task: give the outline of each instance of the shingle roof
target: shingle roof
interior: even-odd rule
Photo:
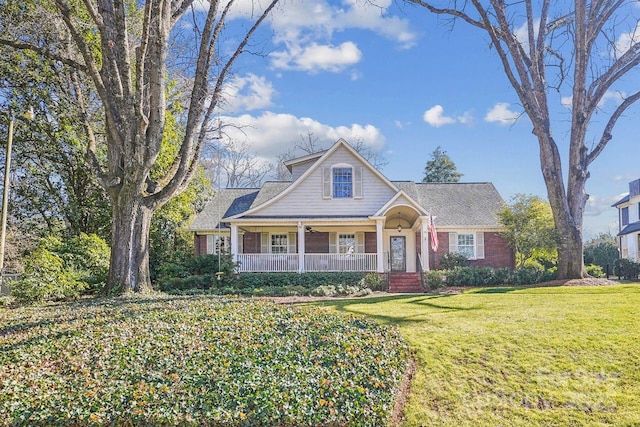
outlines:
[[[436,226],[450,226],[463,227],[467,226],[482,227],[500,227],[497,214],[504,206],[504,202],[492,183],[415,183],[415,200],[436,218]],[[409,183],[402,186],[410,187]]]
[[[619,236],[625,235],[640,231],[640,221],[627,225],[624,229],[622,229],[618,235]]]
[[[253,203],[250,208],[256,207],[270,200],[279,194],[287,188],[293,183],[291,182],[269,181],[264,183]]]
[[[208,202],[200,213],[198,214],[189,228],[192,231],[212,231],[218,228],[218,224],[222,218],[243,212],[249,208],[254,201],[260,190],[255,188],[251,189],[221,189],[216,192],[212,200]]]
[[[435,217],[436,226],[443,227],[451,226],[460,228],[469,227],[500,227],[496,214],[504,207],[504,202],[492,183],[416,183],[408,181],[393,181],[395,185],[418,203]],[[292,182],[266,182],[261,189],[220,189],[190,226],[191,231],[211,231],[216,230],[221,219],[236,215],[267,202],[290,186]],[[228,228],[223,223],[222,228]]]

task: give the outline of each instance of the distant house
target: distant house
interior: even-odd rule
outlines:
[[[514,267],[514,254],[501,236],[497,215],[505,203],[491,183],[416,183],[408,181],[390,181],[369,163],[342,138],[328,150],[287,161],[285,165],[292,174],[292,182],[267,182],[259,189],[221,189],[196,218],[190,228],[195,234],[196,254],[214,254],[221,250],[230,251],[242,272],[290,272],[343,271],[409,273],[438,268],[441,257],[449,252],[464,254],[472,266]],[[433,217],[438,244],[434,252],[429,219]]]
[[[629,182],[629,194],[611,206],[618,208],[619,218],[619,233],[618,233],[621,257],[630,259],[638,262],[640,259],[640,179]]]

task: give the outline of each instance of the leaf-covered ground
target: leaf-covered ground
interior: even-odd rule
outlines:
[[[407,364],[408,351],[396,328],[383,327],[357,316],[333,314],[321,308],[276,306],[264,301],[234,300],[209,297],[173,297],[155,296],[151,298],[96,299],[74,303],[0,310],[0,423],[7,425],[163,424],[202,425],[385,425],[390,418],[395,393]]]

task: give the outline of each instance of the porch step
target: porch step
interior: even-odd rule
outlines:
[[[391,273],[389,280],[389,293],[422,293],[423,291],[419,273],[408,273],[402,272],[400,273]]]

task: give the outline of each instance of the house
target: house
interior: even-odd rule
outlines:
[[[261,188],[220,190],[195,219],[190,228],[195,234],[195,249],[197,254],[211,254],[221,250],[230,251],[239,266],[239,272],[277,272],[348,271],[405,273],[416,275],[419,270],[437,269],[442,256],[450,252],[466,255],[471,266],[514,267],[514,254],[499,233],[501,229],[496,215],[505,205],[492,183],[416,183],[408,181],[391,181],[369,163],[344,140],[340,139],[328,150],[287,161],[285,165],[292,174],[292,182],[266,182]],[[430,233],[430,218],[434,218],[434,228],[438,242],[437,249]]]
[[[619,234],[618,232],[620,254],[622,258],[627,258],[640,263],[640,178],[629,183],[629,194],[611,206],[618,208],[619,218]]]

